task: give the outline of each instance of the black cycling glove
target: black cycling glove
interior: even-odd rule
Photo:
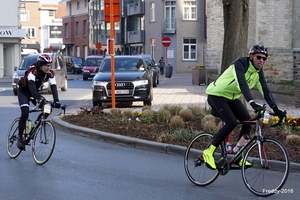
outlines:
[[[255,111],[259,111],[264,109],[264,108],[261,104],[255,103],[257,102],[252,101],[250,104]]]
[[[273,110],[276,116],[278,116],[280,118],[286,118],[286,112],[284,110],[280,109],[275,105],[273,108]]]

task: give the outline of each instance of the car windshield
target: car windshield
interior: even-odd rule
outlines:
[[[82,65],[83,63],[82,59],[78,57],[73,57],[72,59],[75,64]]]
[[[115,56],[115,70],[116,72],[133,71],[145,71],[145,69],[144,62],[139,58],[128,58],[130,57],[122,58],[116,58]],[[111,59],[105,59],[102,64],[101,67],[100,71],[103,72],[110,72],[111,70]]]
[[[88,66],[100,66],[101,62],[102,64],[103,59],[86,59],[85,65]]]
[[[37,58],[36,57],[30,58],[26,57],[28,58],[25,57],[21,62],[19,66],[19,69],[23,70],[27,70],[28,67],[32,64],[37,62]]]

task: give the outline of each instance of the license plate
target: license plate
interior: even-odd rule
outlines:
[[[115,94],[129,94],[129,90],[115,90]]]

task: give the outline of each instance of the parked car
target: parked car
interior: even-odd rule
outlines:
[[[153,91],[151,70],[148,66],[143,58],[139,56],[115,56],[115,96],[116,102],[124,102],[143,101],[143,105],[151,105],[153,98]],[[92,95],[93,107],[98,105],[102,106],[102,102],[111,102],[112,95],[111,90],[111,57],[107,56],[103,61],[100,67],[99,71],[93,79],[92,88]]]
[[[67,81],[67,74],[66,67],[63,56],[61,54],[53,53],[48,53],[49,56],[51,56],[53,61],[51,67],[55,74],[57,86],[57,88],[61,88],[62,91],[66,91],[68,86]],[[31,64],[36,63],[37,61],[37,57],[41,54],[33,54],[25,57],[21,60],[19,67],[15,67],[15,72],[13,76],[12,81],[13,91],[14,95],[18,95],[18,83],[20,79],[24,76],[25,72]],[[48,82],[45,82],[43,86],[41,87],[41,91],[47,90],[49,92],[47,93],[52,93],[51,89]]]
[[[97,72],[96,71],[97,67],[99,67],[102,62],[104,58],[103,56],[89,56],[85,59],[85,63],[83,69],[83,80],[87,80],[89,78],[93,78]]]
[[[158,66],[156,65],[154,60],[151,55],[147,54],[142,54],[139,56],[143,57],[148,66],[152,67],[151,68],[153,80],[153,87],[157,87],[157,86],[159,83],[159,78],[160,70]]]
[[[77,73],[78,74],[82,73],[83,68],[84,64],[84,59],[80,57],[74,57],[68,56],[64,56],[65,64],[66,62],[67,72],[71,72],[73,74]]]

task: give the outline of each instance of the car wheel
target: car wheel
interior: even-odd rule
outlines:
[[[13,92],[15,96],[16,95],[17,97],[18,93],[18,88],[13,88]]]
[[[93,99],[93,107],[100,106],[102,106],[102,101],[94,101]]]
[[[65,78],[65,82],[63,87],[60,89],[63,91],[67,91],[68,85],[67,78]]]
[[[87,77],[83,75],[83,79],[84,81],[88,79]]]
[[[153,80],[153,87],[157,87],[157,78],[156,76]]]
[[[146,106],[151,106],[152,104],[152,99],[150,97],[150,99],[143,101],[143,105]]]

